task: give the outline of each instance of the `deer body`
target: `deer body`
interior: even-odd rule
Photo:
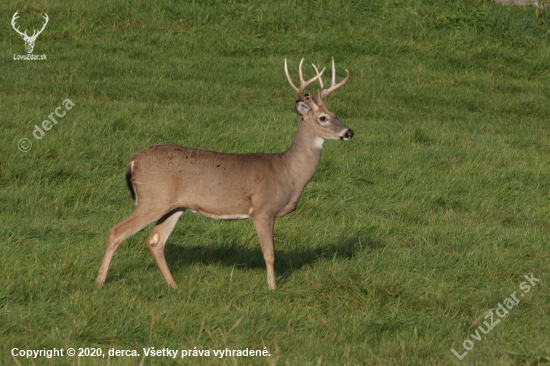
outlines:
[[[170,211],[179,207],[184,207],[199,214],[216,219],[251,219],[253,213],[268,211],[275,216],[280,216],[280,212],[288,213],[292,205],[294,209],[305,186],[312,176],[313,172],[307,176],[293,174],[292,168],[296,165],[290,153],[276,154],[226,154],[200,150],[172,144],[168,145],[154,145],[139,152],[131,161],[129,165],[138,203],[142,205],[154,204],[162,206],[164,210]],[[159,181],[150,178],[167,175],[174,178],[168,181]],[[317,166],[320,156],[320,150],[313,159],[317,158]],[[277,195],[266,194],[277,191]]]
[[[127,183],[137,207],[132,215],[111,229],[106,252],[98,274],[97,282],[103,285],[113,255],[120,243],[153,221],[158,222],[146,241],[166,281],[176,289],[176,283],[164,259],[164,246],[176,223],[186,209],[203,216],[221,220],[253,219],[256,228],[266,263],[269,288],[275,289],[273,229],[275,218],[289,213],[295,210],[304,188],[313,176],[320,160],[324,139],[350,139],[354,134],[322,103],[322,93],[318,101],[303,94],[303,89],[312,82],[320,78],[324,70],[308,82],[303,81],[300,62],[301,89],[295,88],[290,79],[285,63],[285,69],[289,81],[300,97],[296,105],[296,112],[302,116],[294,142],[288,150],[279,154],[252,153],[248,154],[226,154],[173,145],[154,145],[140,151],[128,163],[126,174]],[[347,80],[335,86],[333,60],[333,85],[325,95],[343,85]]]

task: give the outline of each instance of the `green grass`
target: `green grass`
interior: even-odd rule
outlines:
[[[505,7],[486,1],[229,1],[176,2],[160,1],[63,2],[38,0],[1,2],[0,58],[0,238],[0,365],[64,364],[161,365],[540,365],[550,363],[549,273],[550,203],[550,13],[529,8]],[[165,247],[168,263],[180,287],[176,292],[166,285],[145,243],[151,226],[128,239],[115,254],[106,286],[96,289],[95,280],[110,228],[134,211],[124,180],[125,163],[138,151],[151,144],[171,142],[220,152],[282,152],[291,145],[299,121],[294,111],[295,95],[282,72],[285,57],[295,78],[298,61],[327,66],[334,55],[340,80],[349,69],[351,81],[327,100],[327,104],[356,134],[350,142],[328,141],[318,171],[304,192],[297,211],[277,220],[275,229],[277,290],[268,291],[263,259],[252,221],[218,222],[185,213]],[[531,272],[540,281],[481,342],[469,337],[482,322],[475,320],[511,295]],[[69,357],[28,359],[10,356],[13,349],[93,348],[138,350],[140,357]],[[143,357],[143,347],[211,350],[245,348],[270,351],[269,357]],[[36,42],[34,54],[47,54],[47,61],[13,61],[13,54],[25,54],[24,43],[8,24],[17,9],[21,30],[40,26],[45,11],[51,20]],[[38,141],[31,132],[69,97],[76,105]],[[464,353],[464,340],[472,339],[474,347],[461,362],[450,350]],[[17,144],[24,136],[34,143],[30,152],[20,152]]]

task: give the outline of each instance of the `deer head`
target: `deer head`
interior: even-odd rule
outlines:
[[[49,19],[46,13],[45,13],[44,17],[46,21],[43,25],[42,29],[38,30],[40,31],[34,30],[33,36],[29,36],[26,34],[26,30],[23,32],[19,31],[19,27],[16,28],[16,24],[15,24],[17,17],[18,11],[16,11],[16,12],[12,18],[12,19],[11,23],[13,28],[22,38],[25,42],[25,47],[28,54],[32,53],[35,43],[36,40],[39,34],[43,31],[47,24]]]
[[[311,120],[316,122],[313,126],[317,130],[317,134],[323,139],[338,139],[346,141],[353,137],[353,131],[346,127],[325,104],[324,99],[332,92],[346,84],[349,79],[349,73],[346,69],[347,74],[346,78],[336,85],[336,73],[335,69],[334,58],[332,58],[332,83],[329,89],[325,89],[321,76],[324,72],[325,68],[319,72],[316,66],[312,64],[317,74],[317,75],[308,81],[304,81],[303,77],[302,68],[303,58],[300,63],[299,67],[300,89],[295,86],[289,74],[286,59],[284,68],[288,81],[291,86],[297,93],[300,99],[296,101],[296,112],[301,116],[303,120]],[[305,88],[317,80],[319,81],[321,89],[317,92],[317,100],[310,95],[303,93]]]

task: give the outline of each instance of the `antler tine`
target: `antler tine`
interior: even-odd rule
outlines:
[[[305,58],[302,58],[299,64],[299,76],[301,85],[303,85],[305,82],[303,78],[302,66],[304,59]]]
[[[336,77],[334,58],[332,58],[332,74],[331,87],[328,89],[322,90],[319,95],[319,99],[322,101],[327,95],[346,84],[349,79],[349,71],[346,69],[347,76],[344,80],[337,84],[335,79]]]
[[[286,60],[285,58],[285,63],[284,67],[287,78],[291,86],[297,93],[301,100],[307,103],[311,103],[303,94],[303,92],[308,85],[321,78],[321,76],[325,70],[325,68],[319,73],[314,77],[307,81],[304,81],[303,76],[302,70],[303,58],[301,61],[299,67],[299,75],[301,84],[299,89],[293,83],[289,74]]]
[[[18,19],[17,13],[18,15],[18,11],[16,11],[12,18],[12,22],[11,23],[13,28],[16,32],[22,36],[27,36],[26,31],[23,33],[19,31],[19,27],[16,28],[16,24],[15,24],[17,17]]]
[[[321,89],[324,89],[324,85],[322,81],[322,79],[323,78],[319,77],[319,81],[320,83]],[[313,63],[312,65],[314,68],[317,74],[319,74],[319,72],[317,68]]]
[[[332,74],[331,85],[331,89],[335,84],[335,77],[336,79],[335,66],[334,57],[332,57]]]
[[[43,17],[46,21],[43,25],[42,29],[38,31],[36,30],[34,30],[32,38],[33,37],[38,36],[45,28],[47,24],[49,19],[46,13],[43,13],[46,15]]]
[[[287,77],[287,79],[292,88],[298,93],[299,93],[299,89],[294,85],[288,71],[287,62],[286,57],[285,59],[284,66],[284,70]]]
[[[43,18],[45,19],[45,23],[43,25],[42,29],[39,31],[41,32],[43,31],[49,20],[49,18],[47,14],[48,13],[44,13],[44,17]]]

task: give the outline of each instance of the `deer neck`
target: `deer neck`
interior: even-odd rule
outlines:
[[[303,119],[300,122],[293,144],[288,150],[283,153],[283,158],[285,162],[293,183],[295,187],[300,189],[300,193],[313,176],[318,166],[320,160],[324,139],[312,133],[312,129],[307,127],[310,122]]]

